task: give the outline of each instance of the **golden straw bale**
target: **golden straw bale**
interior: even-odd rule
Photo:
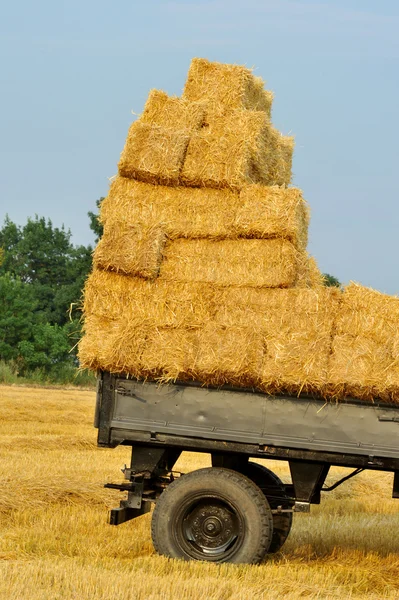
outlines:
[[[325,286],[325,280],[323,275],[320,271],[317,264],[316,260],[313,256],[306,255],[300,266],[298,278],[296,283],[296,287],[307,288],[317,288]]]
[[[326,387],[330,354],[331,350],[332,328],[333,319],[317,320],[316,325],[308,315],[302,315],[302,318],[286,326],[272,332],[268,331],[264,336],[264,344],[266,349],[262,372],[261,389],[267,393],[285,392],[296,394],[303,392],[323,394]]]
[[[157,276],[162,259],[162,254],[166,239],[164,231],[158,226],[141,226],[137,224],[129,225],[123,222],[113,221],[105,226],[103,235],[94,252],[93,263],[95,267],[150,279]]]
[[[310,288],[316,288],[325,285],[325,279],[319,268],[316,260],[313,256],[309,256],[308,263],[308,279]]]
[[[130,127],[127,139],[119,163],[119,172],[123,177],[134,178],[146,182],[170,185],[177,185],[189,140],[189,134],[185,131],[177,131],[139,121],[134,122]]]
[[[292,165],[294,146],[294,137],[282,135],[276,128],[272,127],[271,128],[268,144],[266,149],[267,157],[268,172],[267,176],[268,178],[267,185],[289,185],[292,178]]]
[[[246,183],[268,183],[268,162],[270,158],[268,150],[271,133],[271,126],[268,118],[263,111],[237,111],[222,115],[214,119],[207,128],[203,128],[200,132],[194,132],[190,139],[181,175],[181,180],[185,185],[197,187],[205,186],[218,188],[229,187],[240,190]]]
[[[370,338],[362,336],[355,336],[348,334],[341,334],[334,337],[328,377],[332,395],[338,397],[349,396],[370,401],[378,397],[386,399],[390,382],[388,375],[394,363],[389,344],[381,344]]]
[[[144,110],[140,117],[140,122],[155,125],[175,130],[181,130],[192,131],[200,128],[204,122],[205,114],[205,104],[200,102],[189,102],[186,100],[175,96],[169,97],[164,91],[155,90],[151,90],[145,105]]]
[[[105,369],[106,370],[113,370],[114,362],[114,349],[113,344],[115,336],[115,332],[119,330],[119,324],[116,320],[94,315],[86,315],[83,328],[84,334],[79,343],[78,348],[78,355],[80,366],[91,370]]]
[[[139,378],[143,375],[142,354],[145,348],[148,335],[148,329],[142,326],[130,325],[121,318],[118,321],[118,325],[111,339],[110,351],[104,358],[104,364],[103,369],[111,372],[120,373],[127,373],[131,376]]]
[[[188,379],[198,351],[198,337],[196,332],[192,330],[183,328],[166,329],[157,327],[150,330],[141,356],[142,374],[146,377],[157,378],[163,381],[167,381],[179,379]]]
[[[130,277],[109,271],[94,270],[86,281],[84,295],[84,313],[88,316],[95,316],[108,319],[119,319],[133,327],[144,326],[149,328],[162,327],[198,328],[213,318],[217,308],[218,297],[215,293],[215,287],[208,284],[191,284],[177,283],[172,286],[159,280],[149,281],[136,277]]]
[[[85,282],[83,311],[85,316],[95,316],[99,318],[112,319],[118,319],[129,307],[129,323],[138,325],[143,322],[147,315],[148,310],[147,307],[153,295],[153,285],[148,281],[140,277],[130,277],[110,271],[106,271],[98,269],[94,269]]]
[[[187,188],[181,187],[157,186],[119,177],[112,183],[108,196],[101,204],[101,221],[105,224],[112,221],[124,222],[132,224],[137,223],[162,227],[170,239],[185,237],[192,238],[207,238],[222,239],[235,236],[233,229],[233,222],[242,202],[238,195],[227,189]]]
[[[196,188],[157,186],[119,177],[112,182],[107,198],[102,202],[100,216],[102,223],[106,224],[114,221],[132,224],[144,223],[148,226],[162,226],[169,239],[184,238],[199,238],[220,239],[246,237],[251,238],[270,238],[279,237],[288,239],[297,247],[306,247],[309,216],[308,207],[299,190],[295,188],[268,187],[257,185],[245,186],[239,195],[227,189]]]
[[[191,63],[183,94],[184,98],[190,101],[198,101],[206,99],[210,105],[221,105],[231,110],[240,108],[265,111],[270,117],[273,94],[264,90],[264,81],[259,77],[254,77],[250,69],[242,66],[213,62],[199,58],[194,58]]]
[[[202,240],[177,240],[170,242],[166,245],[160,271],[160,278],[165,281],[196,282],[211,283],[222,286],[284,287],[292,286],[296,279],[298,270],[298,252],[289,241],[277,239],[265,240],[224,240],[220,241]]]
[[[265,332],[272,332],[273,334],[281,328],[287,328],[295,326],[297,319],[310,321],[314,327],[322,326],[326,322],[336,318],[340,303],[341,295],[340,291],[335,288],[304,289],[298,288],[278,289],[234,287],[221,289],[217,297],[218,308],[214,318],[216,323],[226,327],[253,326]]]
[[[302,196],[301,190],[294,188],[281,188],[277,186],[247,185],[240,192],[242,204],[237,213],[234,222],[234,229],[241,236],[258,238],[279,237],[287,239],[299,248],[305,248],[307,244],[309,220],[309,210],[308,205]]]
[[[216,113],[209,121],[208,126],[192,134],[181,174],[181,181],[187,186],[230,187],[238,190],[248,183],[260,183],[264,185],[288,185],[291,180],[291,172],[293,145],[293,139],[281,135],[271,124],[265,112],[236,110],[228,113]]]
[[[256,386],[258,382],[262,364],[263,352],[262,336],[255,330],[251,328],[241,328],[233,327],[227,329],[210,323],[199,331],[198,338],[198,348],[192,372],[195,379],[203,383],[211,385],[221,385],[225,384],[245,386]]]
[[[338,334],[349,334],[353,336],[361,336],[368,337],[382,344],[386,344],[393,340],[398,330],[399,324],[399,297],[386,295],[372,289],[353,283],[352,283],[344,289],[341,308],[336,323],[336,329]]]

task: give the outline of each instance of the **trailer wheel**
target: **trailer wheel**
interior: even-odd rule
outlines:
[[[249,479],[240,473],[226,469],[211,467],[195,471],[182,476],[167,487],[157,501],[152,518],[152,541],[157,552],[170,557],[188,560],[203,560],[212,562],[249,563],[259,563],[268,552],[273,532],[273,522],[271,510],[266,498],[259,488]]]
[[[288,502],[288,497],[283,483],[278,476],[269,469],[262,465],[252,462],[248,462],[245,468],[244,474],[252,480],[261,490],[265,495],[272,509],[277,509],[281,504],[285,508],[291,507],[292,503]],[[269,549],[269,553],[275,553],[283,546],[290,532],[293,519],[293,513],[282,513],[280,514],[273,514],[273,533],[271,543]]]

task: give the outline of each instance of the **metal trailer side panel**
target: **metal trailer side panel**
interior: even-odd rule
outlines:
[[[350,402],[330,403],[306,398],[272,397],[259,393],[235,390],[221,390],[174,384],[161,385],[114,378],[107,376],[112,383],[114,401],[111,407],[109,396],[106,391],[106,407],[110,409],[108,434],[112,436],[112,429],[126,432],[126,439],[131,439],[129,432],[147,432],[204,439],[208,440],[254,444],[296,449],[303,449],[319,452],[344,453],[363,456],[374,456],[399,459],[398,433],[399,429],[399,408],[388,406]],[[105,378],[103,388],[108,386]]]

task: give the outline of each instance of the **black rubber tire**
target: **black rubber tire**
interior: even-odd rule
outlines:
[[[249,461],[245,468],[244,474],[254,482],[261,490],[265,495],[271,508],[276,509],[280,504],[285,508],[291,507],[292,503],[287,502],[288,498],[283,483],[278,476],[265,466]],[[268,553],[276,553],[284,544],[290,532],[292,525],[293,517],[293,513],[283,513],[279,514],[273,514],[273,534]]]
[[[152,541],[157,552],[169,557],[187,560],[201,560],[219,563],[259,563],[268,552],[273,532],[273,520],[271,510],[266,498],[259,488],[243,474],[228,469],[211,467],[198,470],[182,476],[169,484],[157,501],[152,518]]]

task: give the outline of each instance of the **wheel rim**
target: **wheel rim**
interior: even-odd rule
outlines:
[[[242,543],[244,531],[244,523],[242,515],[236,506],[226,499],[213,495],[204,496],[202,493],[201,496],[193,496],[182,506],[177,518],[176,529],[176,540],[187,555],[198,560],[205,560],[217,562],[227,560],[238,551]]]

